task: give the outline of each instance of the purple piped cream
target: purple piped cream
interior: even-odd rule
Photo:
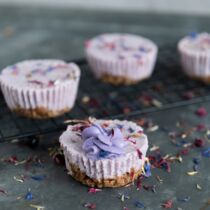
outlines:
[[[90,186],[105,187],[114,187],[126,185],[134,180],[141,172],[145,161],[148,144],[147,136],[143,132],[142,128],[133,122],[114,120],[94,120],[86,124],[69,125],[67,129],[60,137],[60,144],[63,149],[65,158],[66,166],[69,172],[69,174],[79,181]],[[81,179],[82,176],[85,180]]]
[[[73,107],[77,93],[78,86],[80,75],[80,70],[76,64],[72,63],[66,63],[60,60],[31,60],[27,61],[23,61],[11,66],[6,67],[0,74],[0,83],[1,87],[5,100],[7,104],[10,109],[16,111],[20,111],[20,113],[30,117],[39,118],[53,117],[59,115],[64,112],[71,109]]]
[[[149,78],[153,71],[156,60],[157,54],[158,49],[156,45],[150,40],[140,36],[129,34],[102,34],[86,42],[85,50],[87,59],[92,71],[96,77],[102,79],[107,76],[107,75],[118,79],[120,78],[126,80],[126,79],[132,83],[134,83],[144,79]],[[124,83],[124,81],[121,82]]]
[[[185,37],[179,41],[178,46],[178,50],[180,54],[181,58],[181,62],[184,72],[189,76],[195,78],[200,79],[206,82],[210,82],[210,35],[207,33],[202,33],[198,34],[194,33],[190,35]]]

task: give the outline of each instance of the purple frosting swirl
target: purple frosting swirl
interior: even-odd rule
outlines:
[[[84,141],[82,148],[86,153],[88,157],[95,160],[103,158],[112,158],[116,157],[125,153],[123,149],[127,144],[127,143],[124,138],[120,129],[118,128],[110,129],[106,129],[97,124],[93,124],[89,127],[84,129],[81,134]]]

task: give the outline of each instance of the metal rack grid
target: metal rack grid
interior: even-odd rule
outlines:
[[[136,85],[128,86],[113,86],[102,82],[95,79],[90,71],[85,59],[74,61],[81,67],[82,73],[78,95],[78,97],[74,109],[70,112],[58,118],[43,120],[38,120],[28,119],[17,115],[9,110],[6,105],[2,95],[0,94],[0,142],[37,135],[44,134],[65,129],[66,125],[64,121],[68,119],[81,118],[92,116],[99,118],[115,117],[120,118],[132,115],[178,106],[204,101],[210,100],[210,96],[208,94],[210,90],[210,86],[206,85],[194,80],[191,80],[182,73],[178,60],[178,56],[176,52],[175,45],[166,45],[159,48],[158,60],[153,75],[149,80],[143,81]],[[190,99],[186,100],[183,95],[189,91],[194,94]],[[157,100],[159,104],[158,108],[154,103],[144,103],[152,100]]]

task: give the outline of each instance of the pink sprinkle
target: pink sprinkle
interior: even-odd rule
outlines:
[[[130,210],[126,207],[123,207],[123,210]]]
[[[92,203],[88,203],[84,204],[84,208],[85,207],[89,209],[96,209],[96,204]]]
[[[197,139],[199,138],[195,139],[194,144],[196,147],[202,147],[206,144],[205,143],[203,139]]]
[[[201,107],[197,109],[196,114],[200,117],[205,117],[207,114],[208,116],[208,114],[205,108],[203,107]]]
[[[173,205],[173,201],[172,200],[168,200],[166,201],[162,204],[160,205],[164,208],[167,209],[171,209]]]
[[[96,193],[103,190],[100,189],[94,188],[89,188],[88,192],[91,193]]]

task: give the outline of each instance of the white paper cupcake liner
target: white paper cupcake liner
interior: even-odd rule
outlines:
[[[128,154],[123,157],[114,159],[107,159],[94,161],[81,156],[80,154],[75,155],[75,154],[70,153],[64,148],[65,163],[70,175],[73,175],[72,171],[70,166],[72,165],[76,166],[89,177],[97,180],[108,179],[113,179],[127,174],[125,173],[129,173],[133,170],[137,171],[136,172],[142,168],[144,164],[145,158],[144,154],[141,159],[136,155],[132,154]]]
[[[74,105],[77,94],[78,86],[80,75],[80,71],[78,67],[74,64],[69,64],[71,69],[72,67],[75,72],[75,78],[58,84],[50,87],[37,89],[33,88],[24,88],[26,89],[16,87],[11,84],[4,82],[4,80],[0,80],[0,84],[6,102],[8,106],[12,111],[19,108],[27,110],[32,109],[40,108],[44,108],[50,111],[58,111],[66,109],[71,109]]]

